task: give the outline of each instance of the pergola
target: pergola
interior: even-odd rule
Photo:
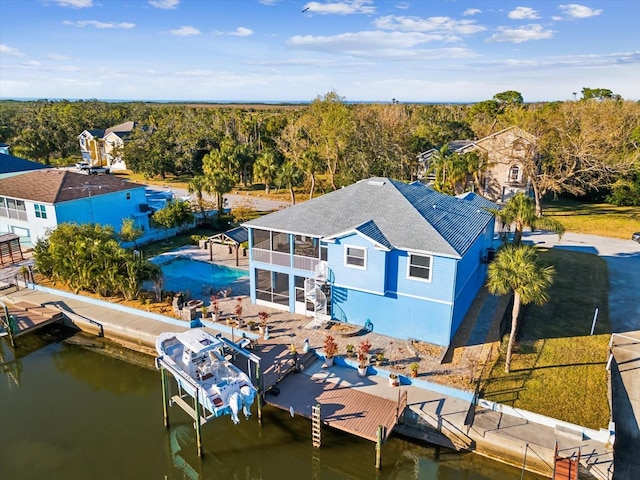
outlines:
[[[9,233],[9,234],[0,234],[0,265],[11,264],[24,259],[22,252],[18,235]]]
[[[220,233],[209,237],[210,247],[209,245],[210,261],[213,261],[213,256],[212,243],[217,243],[227,245],[235,248],[236,258],[236,266],[239,266],[239,248],[241,244],[248,241],[248,230],[244,227],[240,226],[223,233]]]

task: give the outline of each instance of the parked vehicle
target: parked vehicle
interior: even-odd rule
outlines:
[[[89,162],[85,161],[82,161],[75,164],[75,167],[80,170],[87,170],[91,167],[90,166]]]
[[[105,167],[90,167],[88,170],[88,174],[93,175],[104,174],[108,174],[110,173],[110,169]]]
[[[636,241],[636,242],[640,243],[640,232],[636,232],[632,234],[632,240]]]

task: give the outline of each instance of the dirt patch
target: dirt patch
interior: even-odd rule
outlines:
[[[420,356],[438,357],[442,356],[445,350],[444,348],[428,343],[415,340],[411,340],[411,345],[412,349]]]

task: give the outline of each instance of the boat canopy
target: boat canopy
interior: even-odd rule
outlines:
[[[204,331],[200,329],[190,329],[175,336],[185,347],[187,349],[196,354],[223,346],[222,342]]]

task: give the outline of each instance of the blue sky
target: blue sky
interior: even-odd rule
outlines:
[[[609,89],[627,99],[640,99],[640,4],[639,0],[544,0],[530,1],[490,0],[323,0],[313,1],[281,0],[0,0],[0,98],[34,98],[225,101],[309,101],[334,89],[348,101],[454,102],[483,101],[504,90],[521,91],[525,101],[567,100],[584,87]]]

